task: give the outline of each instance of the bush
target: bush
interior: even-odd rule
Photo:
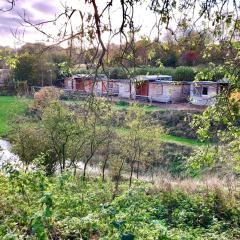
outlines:
[[[129,77],[132,76],[132,77],[140,75],[160,75],[160,74],[164,75],[168,75],[172,76],[174,81],[193,81],[196,74],[195,69],[196,68],[190,67],[182,67],[182,66],[175,68],[171,67],[167,67],[161,68],[156,67],[142,66],[144,67],[139,67],[134,69],[130,68],[129,67],[128,71],[125,69],[120,67],[116,68],[110,68],[106,71],[109,75],[110,78],[117,79],[124,79]],[[93,71],[89,70],[85,70],[84,73],[90,73]],[[103,74],[104,72],[99,71]],[[83,73],[82,70],[81,73]]]
[[[187,166],[187,161],[188,159],[192,154],[194,150],[192,147],[184,146],[179,145],[174,143],[163,143],[162,146],[163,152],[161,158],[163,159],[159,159],[159,163],[157,163],[161,168],[164,167],[166,171],[167,171],[174,177],[184,177],[188,175]]]
[[[60,96],[60,89],[59,89],[55,87],[43,87],[42,89],[34,94],[34,99],[31,109],[37,116],[40,116],[44,108],[48,106],[51,101],[54,101],[59,100]]]
[[[125,106],[129,106],[129,102],[121,100],[117,102],[116,105],[124,107]]]
[[[197,139],[197,136],[196,129],[192,128],[190,125],[194,115],[196,114],[200,114],[200,112],[198,111],[177,110],[176,110],[170,110],[166,111],[155,111],[150,114],[151,119],[152,118],[154,123],[163,126],[169,134],[179,137],[183,137],[193,139]]]
[[[181,66],[179,67],[177,67],[173,76],[173,79],[176,81],[193,81],[195,77],[196,73],[193,68],[189,67],[185,67]]]
[[[106,70],[110,78],[117,79],[123,79],[140,75],[168,75],[172,76],[174,81],[194,81],[196,76],[198,76],[198,80],[210,80],[215,81],[223,78],[224,77],[222,73],[220,72],[214,72],[214,74],[210,74],[208,73],[212,70],[211,66],[207,67],[197,67],[183,66],[179,66],[175,68],[171,67],[165,67],[161,68],[148,66],[144,66],[142,67],[138,67],[134,69],[132,68],[125,69],[120,67],[110,68]],[[88,73],[94,72],[91,70],[84,70],[77,73]],[[100,71],[100,73],[105,73],[102,71]]]
[[[231,201],[226,194],[206,189],[195,193],[187,193],[174,188],[170,191],[160,191],[149,184],[139,182],[128,190],[126,184],[122,184],[120,194],[112,200],[112,189],[114,183],[108,182],[103,183],[96,179],[90,179],[84,182],[80,179],[66,174],[46,178],[41,172],[24,173],[20,172],[12,172],[7,175],[0,174],[0,204],[1,208],[0,215],[0,239],[7,239],[107,239],[111,240],[120,239],[144,239],[148,240],[159,239],[169,240],[178,239],[193,239],[202,240],[230,239],[235,240],[239,239],[240,229],[240,211],[238,206],[239,200]]]

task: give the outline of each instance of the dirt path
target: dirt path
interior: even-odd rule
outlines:
[[[155,106],[159,107],[159,110],[163,109],[166,110],[189,110],[204,111],[206,108],[206,106],[200,106],[194,105],[190,103],[165,103],[153,102],[151,103],[146,101],[136,100],[125,99],[117,97],[110,97],[110,98],[113,102],[124,101],[130,103],[138,102],[138,103]]]

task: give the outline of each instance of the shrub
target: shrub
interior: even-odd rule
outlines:
[[[129,106],[129,102],[121,100],[117,102],[116,105],[121,106]]]
[[[199,111],[195,111],[177,110],[171,110],[167,111],[155,111],[150,114],[150,116],[155,124],[158,124],[162,126],[166,129],[168,133],[175,136],[188,138],[192,139],[196,139],[197,137],[196,129],[192,128],[190,125],[194,115],[200,113]]]
[[[196,74],[196,73],[193,68],[189,67],[185,67],[181,66],[179,67],[177,67],[173,76],[173,79],[176,81],[193,81]]]
[[[34,96],[34,100],[32,106],[31,105],[31,110],[37,114],[38,116],[41,115],[42,112],[44,108],[48,106],[51,101],[55,101],[59,99],[60,97],[60,89],[59,89],[55,87],[43,87],[40,91],[35,93]]]

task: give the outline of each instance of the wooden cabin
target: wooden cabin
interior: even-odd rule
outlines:
[[[65,79],[64,82],[64,88],[68,90],[78,91],[84,93],[88,94],[92,93],[97,92],[98,86],[98,82],[100,82],[107,79],[105,75],[101,74],[96,76],[91,74],[79,74],[75,75],[72,75],[74,76]]]
[[[118,81],[114,79],[101,79],[97,81],[95,86],[94,89],[95,94],[101,96],[106,96],[104,95],[113,96],[118,96],[119,92],[119,90]]]
[[[118,95],[120,98],[135,99],[136,95],[136,91],[135,82],[131,79],[119,79],[117,80],[118,84],[119,93]]]
[[[64,80],[64,88],[67,90],[77,91],[88,94],[93,93],[98,96],[103,96],[107,95],[114,96],[118,96],[119,92],[119,89],[118,80],[114,79],[107,79],[106,75],[102,74],[97,75],[97,77],[94,75],[81,74],[77,74]]]
[[[229,87],[229,82],[226,80],[220,80],[215,82],[213,81],[203,81],[193,82],[191,83],[190,96],[190,102],[195,105],[204,106],[211,106],[215,104],[216,100],[216,96],[220,93],[225,90]]]
[[[180,82],[172,81],[172,77],[167,75],[153,75],[151,76],[139,76],[137,77],[135,82],[136,94],[136,99],[138,99],[158,102],[165,103],[170,103],[185,102],[188,100],[190,93],[190,83],[188,82]]]

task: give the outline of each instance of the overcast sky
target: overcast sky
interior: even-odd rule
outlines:
[[[55,15],[63,11],[63,6],[67,4],[68,6],[82,10],[86,10],[85,0],[66,0],[68,1],[52,0],[45,1],[39,0],[17,0],[14,8],[10,11],[4,12],[0,12],[0,45],[5,46],[17,47],[25,42],[47,41],[45,37],[40,33],[35,30],[31,27],[25,27],[21,25],[22,21],[21,16],[24,16],[34,23],[48,20],[53,19]],[[155,21],[155,17],[153,13],[148,10],[146,4],[136,8],[135,13],[135,21],[138,25],[142,27],[142,34],[148,34],[150,31],[152,26]],[[111,15],[113,16],[113,24],[117,25],[120,24],[121,14],[121,10],[117,8],[112,11]],[[7,0],[0,0],[0,8],[7,9],[11,6],[7,3]],[[47,26],[45,30],[53,34],[55,31],[55,26],[50,26],[52,27]],[[98,2],[100,9],[107,0],[99,0]],[[14,37],[12,33],[18,31],[17,37],[20,38],[20,41]],[[78,20],[77,17],[75,23],[78,24]]]
[[[38,22],[50,19],[54,17],[54,15],[60,11],[60,5],[59,1],[51,0],[52,1],[30,0],[17,0],[14,8],[10,11],[4,12],[0,12],[0,45],[7,45],[14,46],[14,44],[21,44],[15,37],[14,39],[12,32],[18,32],[18,36],[23,40],[21,36],[24,31],[24,40],[27,42],[32,42],[43,39],[42,34],[37,33],[33,28],[27,27],[22,26],[23,20],[22,22],[21,16],[29,19],[33,22]],[[9,9],[10,5],[8,4],[6,0],[0,0],[0,8]]]

